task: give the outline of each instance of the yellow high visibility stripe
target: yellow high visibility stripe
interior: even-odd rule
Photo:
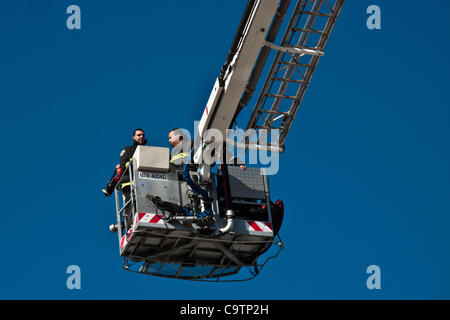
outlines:
[[[181,153],[177,155],[172,158],[172,159],[168,162],[173,163],[173,161],[178,159],[187,157],[190,155],[185,153]]]

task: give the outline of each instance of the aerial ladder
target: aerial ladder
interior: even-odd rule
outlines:
[[[216,80],[197,127],[197,134],[194,138],[191,161],[183,166],[171,165],[169,148],[138,146],[127,169],[131,184],[131,197],[126,203],[120,193],[120,182],[115,189],[117,223],[109,228],[118,233],[119,249],[126,270],[157,276],[189,280],[228,281],[226,276],[237,275],[243,267],[249,269],[251,276],[239,280],[247,280],[256,276],[268,260],[278,255],[283,246],[279,233],[285,207],[281,200],[272,201],[265,168],[253,167],[242,168],[227,162],[226,153],[235,147],[247,150],[264,150],[276,153],[283,152],[287,136],[320,59],[325,53],[325,47],[345,0],[248,0],[244,12],[225,62]],[[230,129],[236,129],[237,118],[248,105],[255,103],[245,129],[257,138],[245,134],[237,139],[230,139]],[[275,254],[260,262],[261,255],[276,247]],[[210,162],[205,161],[205,150],[210,154]],[[212,144],[218,149],[211,154]]]

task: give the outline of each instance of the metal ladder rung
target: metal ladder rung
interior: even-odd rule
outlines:
[[[264,113],[277,114],[281,114],[286,115],[289,113],[287,112],[272,110],[260,110],[257,112]]]
[[[277,81],[288,82],[300,83],[300,84],[304,82],[303,80],[291,79],[283,78],[275,77],[277,78],[272,78],[273,81]]]
[[[319,12],[303,11],[302,10],[301,14],[314,15],[318,16],[331,17],[332,14],[328,14]]]
[[[309,64],[306,64],[298,62],[296,63],[297,62],[285,61],[280,61],[279,64],[286,65],[290,65],[297,66],[306,67],[306,68],[310,66]]]
[[[266,94],[266,96],[271,97],[277,98],[281,98],[284,99],[282,98],[289,99],[294,99],[294,100],[298,98],[295,96],[287,96],[276,94]]]
[[[323,29],[322,31],[318,30],[309,29],[299,28],[293,28],[291,29],[295,32],[300,31],[298,32],[312,33],[319,34],[323,34]]]

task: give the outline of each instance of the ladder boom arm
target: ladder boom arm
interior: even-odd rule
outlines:
[[[217,79],[199,124],[198,132],[201,137],[207,129],[214,128],[220,130],[225,138],[226,130],[230,128],[232,123],[242,95],[245,90],[254,65],[258,57],[259,53],[265,42],[265,38],[277,8],[277,1],[271,0],[250,0],[248,5],[244,14],[245,19],[245,23],[242,21],[234,42],[237,47],[231,49],[227,62],[222,69],[221,75]]]
[[[324,49],[345,0],[293,0],[294,9],[289,9],[292,0],[249,0],[225,63],[218,78],[217,78],[198,126],[198,136],[202,138],[208,129],[218,129],[225,140],[226,130],[230,129],[243,107],[247,105],[255,91],[258,81],[265,69],[271,51],[275,52],[271,65],[247,125],[246,129],[264,129],[268,131],[279,130],[279,139],[275,140],[276,145],[269,145],[269,149],[284,151],[284,142],[320,58],[324,53]],[[274,43],[286,16],[290,16],[280,45]],[[196,156],[200,153],[203,142],[196,145]]]

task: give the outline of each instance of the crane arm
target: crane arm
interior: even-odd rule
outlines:
[[[278,1],[270,0],[249,0],[245,11],[226,62],[222,69],[220,76],[217,78],[209,98],[198,127],[198,132],[201,137],[208,129],[213,128],[220,130],[224,137],[227,130],[231,125],[243,93],[246,89],[247,84],[258,55],[265,42],[265,38],[276,10]]]

